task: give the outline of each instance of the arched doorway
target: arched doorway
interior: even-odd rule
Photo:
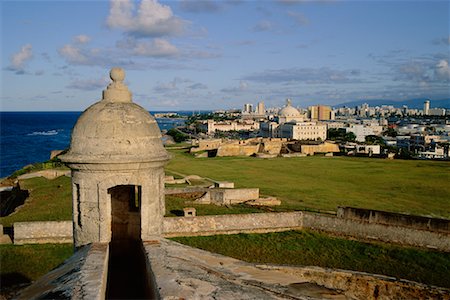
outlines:
[[[108,279],[106,297],[108,299],[139,299],[148,298],[148,291],[147,276],[145,272],[145,259],[143,255],[141,243],[141,205],[142,191],[141,186],[133,185],[117,185],[107,190],[111,200],[111,236],[108,272]]]
[[[131,240],[135,241],[140,240],[141,222],[140,210],[141,206],[142,191],[141,186],[133,185],[118,185],[108,189],[108,193],[111,198],[111,229],[112,231],[111,242],[120,242],[124,240]]]

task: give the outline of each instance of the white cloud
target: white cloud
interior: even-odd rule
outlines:
[[[435,74],[437,78],[437,79],[441,80],[448,81],[450,80],[450,71],[449,64],[447,60],[441,60],[436,64],[435,69]]]
[[[441,38],[440,38],[433,40],[433,44],[438,45],[450,45],[450,34],[449,36]]]
[[[155,0],[142,0],[137,10],[131,0],[111,0],[111,5],[109,15],[107,19],[107,25],[111,28],[117,28],[123,30],[127,33],[137,37],[157,37],[175,35],[181,34],[188,22],[173,15],[173,13],[170,7],[159,3]]]
[[[89,42],[92,39],[89,36],[85,35],[82,34],[82,35],[75,36],[74,39],[75,43],[81,44],[85,44]]]
[[[287,11],[287,15],[293,19],[296,23],[298,25],[302,26],[307,25],[309,24],[309,20],[304,14],[296,12],[289,11],[288,13]]]
[[[243,79],[256,82],[265,83],[300,83],[317,84],[357,83],[361,82],[360,71],[355,69],[345,70],[337,70],[326,67],[320,68],[296,68],[276,69],[266,70],[261,72],[257,72],[243,77]]]
[[[253,27],[253,31],[257,32],[268,31],[272,29],[273,27],[273,25],[270,21],[264,20],[259,22]]]
[[[193,84],[187,87],[189,89],[193,90],[197,90],[202,89],[200,90],[207,89],[209,88],[204,84],[200,83],[196,83],[194,84]]]
[[[154,91],[160,93],[164,93],[172,91],[175,91],[181,88],[184,84],[191,83],[192,81],[188,79],[185,78],[175,77],[172,81],[163,83],[159,83],[154,87]]]
[[[249,85],[248,82],[244,81],[241,80],[238,87],[233,87],[225,88],[221,89],[221,93],[222,92],[230,94],[237,95],[241,94],[249,89]]]
[[[167,40],[159,38],[156,38],[149,42],[137,42],[134,47],[132,51],[134,55],[144,56],[159,57],[168,57],[175,56],[179,54],[179,50]]]
[[[23,46],[22,46],[21,50],[18,52],[12,55],[9,68],[8,69],[16,72],[17,73],[23,74],[24,72],[24,68],[27,62],[33,57],[32,46],[31,44],[27,44]]]
[[[64,58],[65,58],[68,63],[77,64],[84,64],[88,63],[89,59],[88,55],[80,48],[76,46],[69,44],[65,44],[62,48],[58,50],[59,54]]]
[[[83,90],[89,91],[92,90],[96,90],[101,89],[106,87],[110,81],[108,78],[104,77],[100,79],[81,79],[72,81],[67,87],[67,88]]]
[[[249,85],[248,83],[244,81],[240,81],[239,85],[239,89],[241,90],[245,90],[248,89]]]

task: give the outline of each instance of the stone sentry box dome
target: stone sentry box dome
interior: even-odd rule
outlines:
[[[160,130],[154,118],[143,108],[132,102],[131,93],[123,82],[125,74],[123,69],[113,68],[109,74],[113,82],[103,92],[102,100],[94,104],[83,112],[73,129],[70,148],[67,154],[60,157],[72,171],[73,221],[75,247],[95,242],[108,243],[115,240],[150,240],[157,239],[161,233],[162,219],[165,212],[164,195],[164,166],[170,157],[162,145]]]

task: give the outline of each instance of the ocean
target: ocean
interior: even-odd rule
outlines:
[[[33,163],[45,161],[49,159],[51,150],[60,150],[68,148],[70,143],[70,138],[72,129],[81,113],[82,112],[0,112],[0,178],[6,177],[16,170]],[[167,130],[173,127],[183,125],[184,119],[162,119],[156,119],[161,130]]]

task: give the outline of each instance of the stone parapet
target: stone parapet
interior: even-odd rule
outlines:
[[[388,225],[409,227],[422,230],[439,231],[450,233],[450,220],[446,219],[429,217],[412,215],[369,209],[350,207],[338,207],[337,212],[337,216],[341,218],[361,221],[380,224]]]
[[[232,258],[183,245],[163,238],[159,243],[144,243],[148,271],[154,276],[152,281],[154,289],[158,294],[154,298],[165,299],[372,299],[450,299],[450,290],[386,276],[343,270],[314,267],[297,267],[248,263]]]
[[[163,233],[165,237],[184,236],[213,235],[218,234],[253,233],[261,233],[282,231],[302,228],[302,212],[287,212],[285,213],[267,213],[247,214],[227,215],[199,216],[186,218],[182,217],[164,218],[163,225]]]
[[[16,222],[13,224],[14,236],[14,243],[19,245],[23,244],[44,243],[73,243],[73,232],[72,221],[36,221],[34,222]]]
[[[335,234],[355,238],[361,240],[377,240],[386,242],[418,247],[422,247],[434,249],[441,251],[450,252],[450,234],[443,232],[435,232],[399,226],[371,223],[358,220],[345,219],[323,214],[304,212],[303,219],[303,228]]]
[[[107,283],[108,263],[108,259],[109,249],[108,244],[94,243],[82,247],[75,252],[76,253],[58,267],[42,277],[21,292],[16,300],[35,299],[78,299],[101,300],[105,299]]]

